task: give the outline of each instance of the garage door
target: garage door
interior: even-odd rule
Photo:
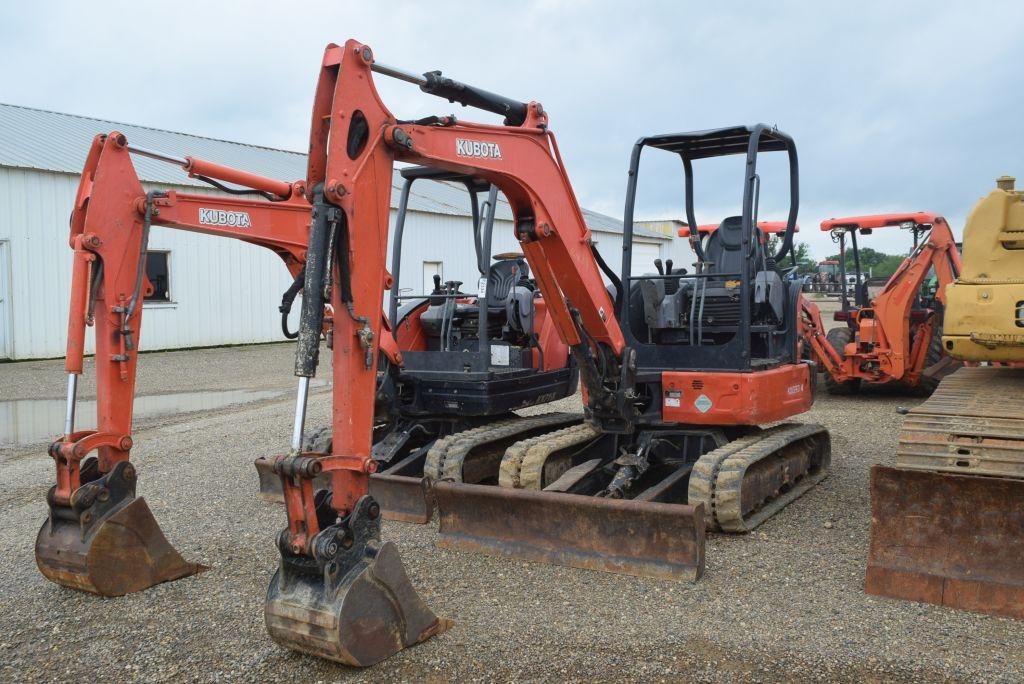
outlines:
[[[656,243],[647,243],[634,240],[632,245],[631,266],[631,271],[632,275],[640,275],[650,273],[656,273],[656,269],[654,265],[654,260],[660,257],[660,245]]]

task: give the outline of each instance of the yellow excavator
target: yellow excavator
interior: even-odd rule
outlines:
[[[1024,462],[1024,192],[1014,189],[1015,178],[1004,176],[996,180],[997,186],[969,214],[964,232],[962,273],[947,288],[942,342],[947,354],[968,364],[944,379],[929,400],[906,413],[894,467],[874,466],[871,476],[872,518],[866,589],[872,594],[1024,619]]]

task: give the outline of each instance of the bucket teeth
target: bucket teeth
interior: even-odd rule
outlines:
[[[266,626],[272,638],[287,648],[354,666],[371,666],[401,650],[448,630],[452,622],[435,615],[419,596],[409,580],[396,547],[390,543],[380,544],[380,509],[370,496],[365,496],[358,503],[347,524],[334,525],[323,530],[312,542],[313,556],[297,556],[282,548],[281,565],[271,581],[265,607]]]
[[[51,493],[50,516],[37,535],[35,551],[37,564],[42,574],[55,583],[72,588],[111,597],[143,590],[160,583],[183,578],[205,570],[205,566],[185,561],[167,540],[144,499],[134,497],[135,470],[127,461],[116,465],[108,474],[82,486],[73,494],[71,508],[53,503]]]

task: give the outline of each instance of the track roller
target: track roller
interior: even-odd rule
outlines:
[[[502,459],[499,475],[499,485],[508,488],[518,488],[540,490],[557,479],[575,464],[568,460],[551,459],[555,454],[593,440],[601,434],[591,425],[585,424],[575,425],[520,441],[508,448]]]

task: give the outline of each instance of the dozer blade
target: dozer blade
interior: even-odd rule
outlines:
[[[381,504],[382,514],[385,519],[409,523],[424,524],[429,522],[433,516],[434,506],[429,484],[425,478],[385,473],[376,473],[370,477],[369,492]]]
[[[929,603],[979,612],[1024,618],[1024,535],[1024,480],[949,474],[880,466],[875,465],[871,474],[872,521],[865,591],[878,596]]]
[[[391,474],[389,468],[386,472],[373,474],[370,479],[370,493],[379,502],[385,519],[411,523],[424,524],[430,521],[433,516],[434,508],[428,485],[424,478],[404,475]],[[273,503],[284,503],[284,498],[280,476],[274,469],[274,458],[260,457],[254,463],[259,479],[259,496],[265,501]],[[314,490],[330,489],[331,485],[328,475],[322,474],[313,479]]]
[[[409,580],[396,547],[391,543],[380,543],[379,507],[369,495],[358,502],[349,522],[325,528],[313,541],[314,557],[293,555],[283,547],[281,565],[269,585],[265,609],[266,626],[273,640],[288,648],[349,665],[362,667],[376,664],[397,652],[447,630],[452,622],[435,615],[419,596]]]
[[[119,596],[192,575],[205,570],[205,566],[185,561],[166,539],[144,499],[134,497],[134,470],[129,463],[120,463],[107,475],[79,488],[73,497],[74,508],[50,504],[50,518],[44,523],[37,536],[35,551],[37,565],[44,576],[57,584],[110,597]],[[124,473],[129,473],[130,482],[124,481]]]
[[[432,485],[439,518],[439,538],[437,544],[441,547],[595,570],[666,579],[698,580],[704,572],[705,520],[703,505],[697,506],[584,496],[557,492],[514,489],[439,481]]]

